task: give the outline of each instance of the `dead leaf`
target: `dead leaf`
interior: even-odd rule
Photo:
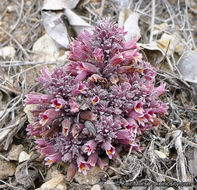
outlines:
[[[6,129],[2,131],[0,131],[0,142],[2,142],[7,136],[12,129],[13,128],[9,128],[7,129]]]
[[[180,72],[182,75],[185,81],[187,81],[191,83],[193,87],[197,90],[197,51],[187,51],[189,52],[185,52],[181,58],[179,59],[177,67]]]
[[[42,11],[42,14],[43,24],[46,30],[50,37],[54,40],[59,44],[65,48],[68,46],[69,42],[69,38],[68,34],[67,29],[62,19],[62,13],[56,13],[49,11]]]
[[[139,43],[139,46],[143,48],[143,52],[144,51],[147,58],[150,63],[155,66],[158,66],[161,61],[163,60],[165,53],[163,51],[162,52],[160,48],[158,48],[157,44],[154,42],[150,44],[143,44]]]
[[[163,23],[159,24],[155,24],[154,26],[153,36],[154,34],[154,36],[162,34],[163,32],[167,30],[169,26],[168,25],[167,23]]]
[[[188,162],[188,167],[190,172],[193,176],[197,176],[197,158],[196,160],[197,156],[197,149],[193,148],[191,148],[189,147],[186,151],[185,155],[186,155]]]
[[[89,0],[80,0],[79,4],[77,5],[80,7],[84,7],[91,1]]]
[[[74,29],[77,35],[78,35],[85,30],[91,30],[92,26],[86,22],[79,16],[71,10],[69,9],[65,9],[64,14],[66,17],[69,23]]]
[[[36,165],[35,165],[32,163],[27,164],[26,162],[24,163],[23,163],[17,166],[15,174],[16,181],[20,184],[24,185],[24,187],[29,188],[27,187],[34,186],[34,182],[35,180],[38,176],[38,168],[40,168]]]
[[[11,96],[10,95],[5,89],[1,88],[2,86],[1,84],[0,87],[0,103],[1,107],[0,105],[0,111],[5,111],[6,106],[9,101],[11,100]],[[1,113],[0,115],[1,117]]]
[[[122,9],[120,12],[119,17],[119,21],[118,23],[120,27],[124,26],[124,30],[128,32],[127,33],[125,36],[125,40],[128,41],[134,38],[140,39],[139,38],[141,37],[140,30],[139,25],[138,27],[139,14],[131,11],[128,9]]]
[[[165,51],[168,56],[173,54],[176,50],[181,54],[183,52],[184,48],[183,49],[183,44],[180,44],[181,38],[179,34],[178,33],[172,34],[163,33],[161,37],[157,42],[157,45],[164,53]]]
[[[43,5],[42,10],[61,10],[65,8],[74,9],[77,5],[79,2],[79,0],[44,0],[44,1]]]
[[[114,2],[118,5],[116,6],[120,9],[127,8],[129,7],[130,9],[131,1],[132,0],[114,0]]]
[[[166,154],[160,151],[156,150],[154,150],[155,154],[160,158],[163,159],[167,158]]]

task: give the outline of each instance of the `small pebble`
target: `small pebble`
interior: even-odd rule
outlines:
[[[8,155],[8,159],[11,160],[18,161],[19,160],[19,156],[20,154],[24,149],[23,145],[15,145],[13,144],[10,151],[9,151]]]
[[[97,185],[93,185],[90,190],[101,190],[101,189],[100,185],[96,184]]]
[[[29,160],[31,156],[24,151],[22,151],[19,156],[19,163]]]

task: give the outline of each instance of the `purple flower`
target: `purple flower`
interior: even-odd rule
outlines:
[[[75,87],[72,92],[72,96],[76,96],[80,94],[86,94],[86,89],[87,89],[85,84],[80,82],[81,83],[77,83],[75,86]]]
[[[36,104],[37,106],[32,112],[34,123],[27,126],[28,135],[32,138],[36,140],[36,149],[45,158],[46,166],[61,161],[70,163],[67,173],[67,180],[72,181],[77,171],[82,172],[85,176],[88,170],[97,165],[102,169],[109,164],[103,161],[103,152],[111,159],[115,161],[120,159],[119,155],[120,151],[127,151],[131,148],[136,151],[143,151],[140,145],[140,135],[158,125],[160,116],[167,114],[167,105],[162,102],[158,97],[165,92],[165,84],[161,83],[159,87],[155,88],[155,83],[156,69],[142,59],[142,55],[137,44],[137,39],[133,39],[127,42],[123,39],[126,33],[123,28],[119,28],[118,25],[108,19],[99,21],[92,32],[85,31],[78,36],[76,40],[73,40],[70,46],[70,53],[68,59],[68,63],[64,66],[60,66],[51,71],[46,67],[41,70],[41,75],[38,79],[44,90],[43,94],[35,92],[26,95],[26,104]]]
[[[69,100],[69,104],[70,106],[71,112],[75,113],[79,111],[79,105],[77,103],[75,98],[73,98]]]
[[[161,82],[160,86],[154,89],[154,90],[157,94],[157,96],[158,96],[162,95],[165,91],[165,86],[163,82]]]
[[[145,104],[141,101],[137,102],[136,103],[136,104],[134,108],[134,109],[137,113],[142,114],[144,113],[143,104]]]
[[[124,61],[131,61],[136,60],[140,58],[140,54],[138,54],[136,49],[134,50],[127,50],[121,53],[118,53],[120,54],[114,56],[109,62],[109,64],[113,65],[111,66],[116,66],[118,64],[122,63]]]
[[[87,163],[91,166],[94,167],[96,164],[98,159],[98,155],[97,152],[95,152],[93,153],[89,156]]]
[[[69,119],[64,119],[61,124],[62,124],[62,133],[64,136],[68,136],[68,135],[70,131],[71,123]]]
[[[123,130],[118,130],[116,134],[118,140],[119,139],[130,139],[130,135],[131,137],[130,132],[128,129],[121,129]]]
[[[26,104],[40,104],[47,103],[51,103],[52,97],[49,95],[47,95],[35,92],[31,92],[31,93],[26,95]]]
[[[104,60],[103,59],[104,57],[102,49],[98,48],[95,48],[94,52],[93,50],[93,55],[95,60],[98,64],[98,67],[101,69],[105,68],[104,67]]]
[[[96,73],[98,72],[98,68],[92,64],[88,63],[80,62],[76,63],[75,62],[72,66],[72,62],[70,68],[68,65],[68,71],[71,71],[72,73],[75,74],[76,74],[75,82],[77,83],[84,80],[90,73]],[[77,72],[75,73],[73,73],[72,71],[74,70]]]
[[[36,143],[40,146],[38,147],[46,147],[47,145],[47,141],[43,139],[38,139],[34,142]]]
[[[105,148],[106,153],[111,160],[112,158],[112,157],[115,153],[115,149],[111,144],[110,142],[105,142],[103,145],[104,150]]]
[[[40,136],[40,135],[42,131],[42,126],[38,123],[34,123],[34,126],[33,124],[29,124],[27,127],[28,134],[27,132],[27,134],[31,136],[29,137],[36,137]]]
[[[50,155],[55,153],[55,149],[53,145],[48,144],[47,146],[38,148],[38,150],[41,154],[46,155]]]
[[[93,97],[92,102],[93,105],[95,105],[99,103],[99,98],[100,97],[97,96]]]
[[[62,157],[62,161],[67,162],[68,162],[72,159],[72,155],[69,153],[68,153],[64,154],[64,156]]]
[[[79,128],[77,124],[75,124],[77,123],[73,124],[72,128],[71,133],[73,137],[73,138],[77,138],[79,134]]]
[[[42,84],[44,84],[51,80],[51,73],[49,69],[47,68],[49,67],[46,67],[41,70],[43,76],[38,78],[37,80]]]
[[[89,156],[93,153],[95,152],[96,148],[96,144],[94,140],[91,140],[87,142],[84,146],[84,152],[87,153],[88,157]]]
[[[84,173],[82,174],[87,175],[87,170],[91,169],[90,168],[89,164],[85,162],[83,157],[80,156],[77,160],[78,170],[78,171]]]
[[[97,164],[103,171],[104,167],[106,167],[108,164],[104,162],[101,158],[98,158],[97,160]]]
[[[141,119],[138,119],[143,117],[143,113],[141,113],[141,111],[137,109],[136,111],[136,108],[134,109],[133,110],[129,112],[128,116],[130,117],[128,118],[132,118],[138,121],[139,120]],[[140,112],[140,113],[139,114],[139,112]]]
[[[91,45],[91,41],[93,36],[88,31],[84,31],[84,33],[82,33],[78,36],[78,40],[73,40],[72,44],[70,46],[70,51],[71,49],[70,56],[70,60],[81,61],[85,61],[91,57],[92,48]]]
[[[61,98],[57,98],[53,100],[53,107],[54,107],[56,111],[58,111],[66,106],[67,102],[63,99]]]
[[[50,155],[45,158],[46,164],[46,165],[50,165],[57,162],[61,161],[62,156],[61,153],[57,153]]]
[[[77,171],[77,167],[75,163],[72,162],[69,166],[68,168],[67,175],[67,180],[71,182],[72,182],[73,179]]]
[[[59,114],[57,113],[59,112],[57,112],[53,109],[49,109],[43,113],[40,113],[40,117],[41,119],[39,123],[43,126],[45,126],[51,124],[54,119],[55,121],[55,117],[56,119]]]
[[[138,49],[138,47],[136,43],[138,40],[136,37],[135,39],[131,39],[130,41],[124,43],[123,46],[124,50],[133,49]]]

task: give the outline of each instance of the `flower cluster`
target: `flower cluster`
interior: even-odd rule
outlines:
[[[31,137],[36,139],[37,149],[45,159],[47,166],[60,161],[71,163],[67,173],[67,178],[71,181],[77,171],[86,174],[88,170],[96,165],[103,169],[107,164],[101,159],[105,153],[111,159],[116,159],[121,150],[126,150],[132,147],[135,151],[141,151],[140,144],[138,136],[147,130],[151,130],[156,123],[158,115],[167,114],[167,105],[163,103],[157,98],[165,91],[165,87],[162,82],[159,87],[155,88],[155,81],[156,71],[151,65],[143,60],[136,43],[137,38],[125,43],[124,36],[126,32],[111,21],[107,20],[103,20],[96,25],[92,33],[85,31],[79,35],[77,39],[73,41],[70,47],[69,64],[62,67],[57,67],[52,73],[48,68],[44,68],[38,80],[45,90],[45,94],[34,92],[26,95],[26,104],[36,104],[37,108],[32,111],[34,118],[34,123],[28,125],[27,129],[28,133]]]

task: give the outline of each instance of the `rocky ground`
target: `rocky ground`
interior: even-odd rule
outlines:
[[[44,1],[34,0],[0,0],[0,7],[0,189],[7,190],[27,189],[48,190],[73,190],[84,189],[98,190],[103,189],[107,190],[130,189],[134,190],[153,189],[166,189],[171,190],[181,189],[196,190],[197,174],[197,97],[197,52],[196,48],[197,42],[197,2],[193,0],[160,0],[156,1],[128,0],[69,0],[52,2]],[[140,36],[139,44],[144,57],[158,69],[157,81],[165,81],[167,92],[161,97],[169,106],[168,115],[160,120],[160,124],[152,131],[144,134],[141,138],[141,143],[144,148],[142,154],[134,151],[121,154],[121,163],[115,163],[106,159],[110,166],[102,170],[96,167],[88,171],[87,177],[78,172],[72,184],[65,180],[67,164],[59,163],[49,167],[45,166],[43,160],[35,149],[35,144],[26,134],[26,125],[32,120],[30,111],[32,106],[24,107],[25,94],[34,91],[42,90],[35,79],[39,74],[41,68],[47,65],[51,68],[66,63],[67,47],[71,38],[76,36],[82,29],[88,29],[103,17],[110,17],[128,30],[127,39]],[[56,25],[51,26],[52,19]],[[162,185],[156,182],[166,182]]]

